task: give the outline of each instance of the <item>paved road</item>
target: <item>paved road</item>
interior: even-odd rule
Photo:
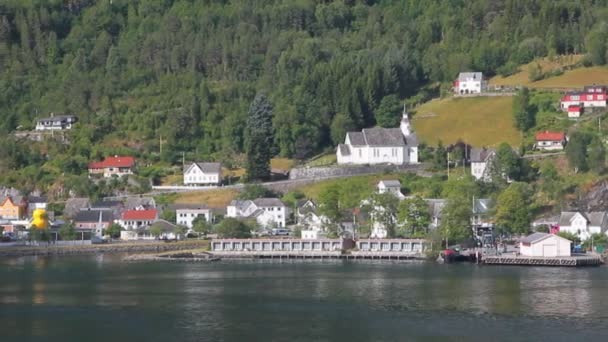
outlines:
[[[134,194],[105,197],[103,198],[107,200],[120,199],[132,197],[149,196],[162,195],[160,194],[173,193],[211,191],[219,189],[240,189],[244,188],[245,184],[240,183],[238,184],[221,186],[221,187],[198,188],[186,189],[177,186],[175,189],[159,189],[143,194]],[[258,183],[260,185],[274,189],[278,189],[296,185],[313,183],[324,180],[342,178],[347,178],[372,174],[377,174],[378,172],[367,173],[354,175],[346,175],[330,176],[293,180],[288,179],[286,180]],[[427,164],[419,164],[421,166],[407,170],[407,172],[415,172],[419,175],[425,177],[431,177],[432,173],[425,171]]]

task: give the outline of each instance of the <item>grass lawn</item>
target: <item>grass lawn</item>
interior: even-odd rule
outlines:
[[[161,184],[159,184],[163,186],[178,185],[183,185],[183,175],[179,174],[174,174],[176,175],[168,175],[164,177],[161,180]]]
[[[371,192],[373,191],[380,180],[399,179],[401,174],[392,173],[394,174],[383,174],[365,175],[350,177],[346,179],[341,178],[325,180],[303,186],[297,190],[305,194],[306,198],[317,199],[322,190],[335,184],[340,184],[346,182],[351,182],[360,186],[365,186]]]
[[[531,82],[528,77],[528,70],[531,65],[540,64],[541,68],[543,72],[549,72],[567,66],[571,66],[576,64],[582,59],[583,55],[574,55],[570,56],[559,56],[555,61],[550,61],[546,58],[521,66],[519,72],[507,77],[503,77],[498,75],[490,79],[489,85],[519,86],[518,85],[541,89],[546,88],[581,88],[587,85],[598,84],[608,84],[608,67],[582,67],[565,71],[562,75],[551,77],[541,80],[535,82]]]
[[[337,157],[335,153],[331,153],[324,155],[308,162],[306,165],[310,167],[316,167],[333,165],[337,163]]]
[[[182,204],[205,204],[210,207],[217,208],[224,208],[229,204],[231,200],[235,199],[238,193],[238,191],[234,189],[223,189],[219,188],[219,189],[208,190],[204,191],[197,191],[177,194],[174,202]]]
[[[512,117],[512,97],[473,97],[471,98],[457,98],[437,99],[426,103],[416,109],[413,119],[414,128],[421,141],[429,145],[436,145],[440,139],[446,145],[461,139],[474,146],[496,146],[503,142],[507,142],[513,146],[519,146],[522,138],[520,133],[515,129]]]
[[[291,169],[295,164],[295,160],[286,158],[273,158],[270,163],[271,165],[271,169],[282,170],[286,171]]]

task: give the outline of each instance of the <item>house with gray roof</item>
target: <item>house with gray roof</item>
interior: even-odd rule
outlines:
[[[385,193],[390,193],[394,195],[400,200],[406,199],[405,195],[401,192],[401,184],[399,180],[382,180],[378,183],[377,188],[377,190],[379,194]]]
[[[401,165],[418,163],[418,138],[412,129],[408,114],[404,111],[400,126],[399,128],[387,128],[377,127],[364,129],[360,132],[347,132],[344,144],[340,144],[337,149],[337,162],[342,165],[346,164],[361,165],[388,164]]]
[[[222,178],[222,170],[221,163],[213,162],[196,162],[191,164],[184,169],[183,176],[184,185],[192,185],[207,186],[211,185],[216,186],[221,184]]]
[[[558,223],[560,232],[566,232],[571,233],[579,237],[583,241],[589,239],[594,234],[606,234],[608,226],[608,217],[607,213],[603,211],[591,212],[568,211],[562,212]]]
[[[458,77],[454,84],[453,88],[455,93],[461,95],[472,94],[476,94],[481,93],[487,91],[488,83],[481,72],[460,72]]]
[[[91,236],[103,237],[104,231],[109,228],[114,221],[114,216],[112,210],[106,209],[87,209],[85,210],[81,210],[74,216],[73,223],[76,231],[86,233]]]
[[[269,228],[272,227],[285,227],[288,213],[289,211],[286,205],[280,200],[276,198],[259,198],[254,200],[234,200],[228,205],[227,210],[226,217],[242,218],[247,219],[255,219],[260,226]]]
[[[496,150],[489,148],[472,148],[470,156],[471,174],[475,177],[476,180],[491,181],[490,166],[496,154]]]

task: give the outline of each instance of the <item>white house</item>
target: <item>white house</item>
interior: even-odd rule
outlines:
[[[222,169],[220,163],[204,163],[201,162],[197,163],[193,163],[186,167],[183,174],[183,180],[185,185],[219,185],[222,179],[221,177]]]
[[[304,231],[310,231],[321,232],[325,230],[325,226],[328,224],[329,220],[323,215],[318,212],[318,205],[311,200],[306,200],[298,203],[296,207],[295,220],[296,218],[296,224],[303,227],[302,233],[304,236]]]
[[[413,131],[407,113],[404,112],[402,120],[399,128],[383,128],[379,127],[364,129],[360,132],[347,132],[344,144],[340,144],[337,149],[337,161],[339,165],[348,164],[362,165],[373,164],[393,164],[397,165],[414,164],[418,164],[418,140],[416,135]]]
[[[226,217],[245,218],[255,218],[258,224],[263,227],[285,227],[288,213],[287,207],[281,200],[274,198],[261,198],[253,200],[233,200],[227,208],[227,212]]]
[[[577,235],[582,240],[587,240],[593,234],[605,234],[608,226],[608,221],[606,212],[562,212],[559,221],[559,231],[571,233]]]
[[[39,131],[52,130],[66,130],[72,128],[73,124],[77,122],[77,118],[72,115],[64,115],[60,116],[52,116],[48,118],[37,119],[35,130]]]
[[[476,180],[491,181],[490,167],[489,167],[492,161],[496,154],[496,152],[494,149],[484,148],[472,148],[471,151],[470,161],[471,167],[471,173],[475,178]]]
[[[131,230],[144,227],[147,227],[153,224],[158,218],[158,211],[155,209],[149,209],[145,210],[127,210],[122,213],[120,219],[115,222],[126,230]]]
[[[176,220],[177,224],[191,228],[193,227],[193,221],[198,217],[203,217],[206,222],[213,222],[213,210],[204,205],[192,206],[180,205],[180,207],[176,208]]]
[[[454,92],[457,94],[473,94],[485,92],[487,89],[488,82],[484,78],[483,73],[479,72],[460,72],[458,78],[454,83]]]
[[[377,190],[379,194],[386,193],[390,193],[394,195],[400,200],[402,200],[406,198],[406,197],[401,191],[401,185],[399,180],[382,180],[378,183],[377,188]]]
[[[520,241],[520,253],[522,256],[537,257],[567,257],[571,255],[571,241],[556,235],[538,232],[528,236]]]
[[[545,131],[536,133],[535,139],[536,141],[535,148],[539,150],[556,151],[563,150],[566,143],[566,137],[565,133],[561,132],[555,132]]]

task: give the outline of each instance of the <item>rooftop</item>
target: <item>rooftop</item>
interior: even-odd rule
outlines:
[[[108,167],[125,168],[129,168],[134,166],[135,162],[134,157],[128,156],[116,156],[112,157],[106,157],[103,161],[90,163],[89,166],[90,169],[99,169]]]
[[[540,132],[536,133],[536,141],[561,141],[565,140],[565,133],[561,132],[557,132],[543,131],[545,132]]]
[[[147,220],[149,221],[157,219],[158,215],[158,211],[155,209],[150,209],[146,210],[128,210],[122,213],[122,220]]]

